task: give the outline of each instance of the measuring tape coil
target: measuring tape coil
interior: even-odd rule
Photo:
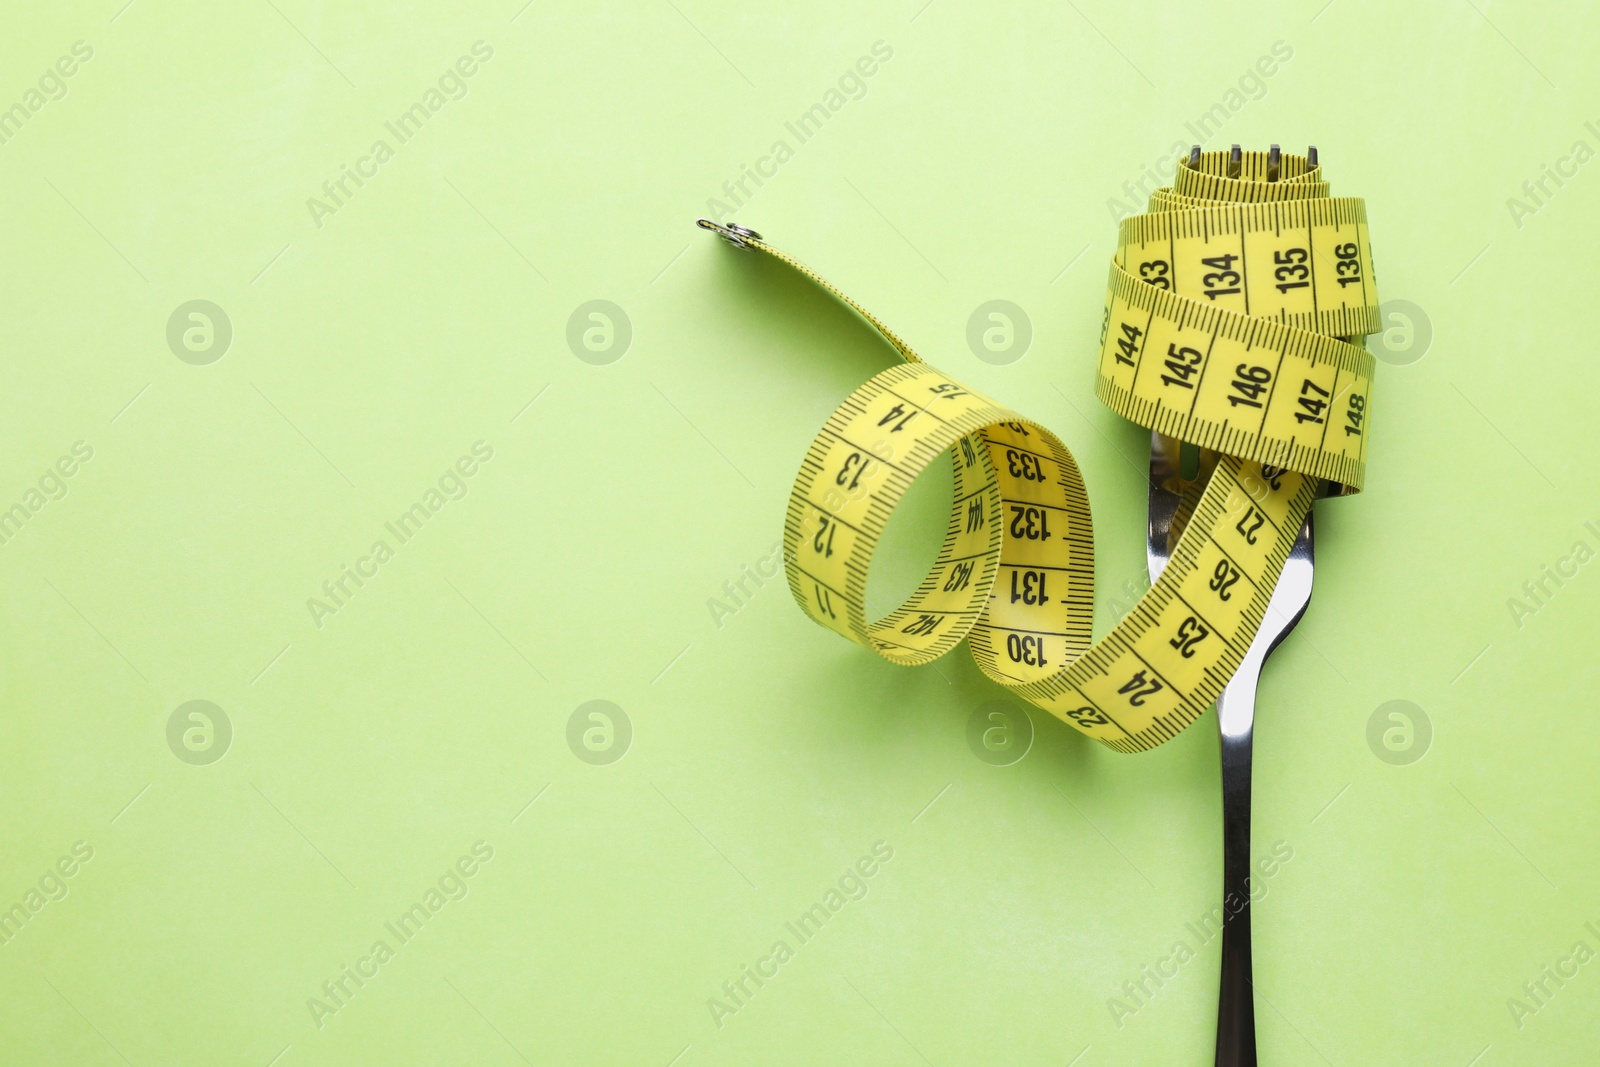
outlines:
[[[1320,169],[1301,156],[1282,155],[1278,180],[1267,181],[1267,153],[1243,153],[1233,177],[1227,153],[1213,152],[1179,168],[1175,184],[1152,195],[1149,213],[1123,219],[1108,281],[1095,378],[1095,395],[1124,418],[1203,449],[1205,481],[1190,482],[1173,528],[1178,539],[1163,573],[1124,618],[1098,642],[1092,641],[1093,535],[1087,495],[1076,462],[1055,433],[928,365],[885,324],[809,268],[742,227],[700,221],[740,248],[758,250],[793,266],[861,313],[906,360],[863,383],[833,412],[807,451],[790,496],[782,537],[787,579],[796,601],[814,621],[896,664],[919,665],[945,655],[964,639],[984,674],[1115,751],[1137,752],[1170,740],[1214,703],[1248,649],[1313,500],[1322,492],[1355,493],[1363,484],[1374,359],[1344,339],[1379,329],[1378,304],[1363,201],[1330,197]],[[920,474],[945,454],[954,468],[952,503],[943,541],[929,574],[903,604],[877,621],[866,617],[866,586],[872,558],[892,512]]]

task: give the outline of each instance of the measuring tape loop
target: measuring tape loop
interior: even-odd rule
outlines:
[[[1267,153],[1243,153],[1233,177],[1227,153],[1204,153],[1151,199],[1151,213],[1123,220],[1108,282],[1095,379],[1096,396],[1139,425],[1202,448],[1199,476],[1181,485],[1171,558],[1158,579],[1125,617],[1097,642],[1092,640],[1093,534],[1087,495],[1075,459],[1053,432],[925,363],[876,317],[803,264],[742,227],[699,221],[731,242],[787,262],[860,312],[906,361],[869,378],[834,411],[807,450],[788,502],[783,541],[787,579],[796,601],[814,621],[900,665],[926,664],[965,640],[984,674],[1114,750],[1136,753],[1171,739],[1213,703],[1237,668],[1260,625],[1280,572],[1314,500],[1324,489],[1353,494],[1363,483],[1374,358],[1340,338],[1377,330],[1377,299],[1362,201],[1328,198],[1321,170],[1302,156],[1282,155],[1272,182]],[[874,553],[895,508],[920,474],[946,455],[953,468],[953,493],[944,539],[927,576],[903,604],[879,620],[866,617],[866,586]]]

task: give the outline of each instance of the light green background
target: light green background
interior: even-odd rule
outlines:
[[[1589,962],[1518,1028],[1506,1001],[1599,927],[1594,636],[1600,564],[1588,563],[1519,627],[1506,602],[1593,532],[1600,163],[1590,163],[1520,221],[1506,203],[1600,124],[1595,17],[1584,4],[1255,4],[1226,14],[1091,2],[983,8],[950,0],[761,7],[703,0],[364,5],[104,0],[9,7],[0,39],[0,107],[10,107],[80,39],[94,54],[0,149],[0,509],[20,501],[78,440],[94,454],[0,551],[3,621],[0,908],[19,901],[80,840],[94,854],[0,951],[0,1059],[9,1064],[1167,1064],[1210,1064],[1218,950],[1185,929],[1214,905],[1220,881],[1217,748],[1211,715],[1169,745],[1134,758],[1103,750],[1044,714],[1021,762],[992,767],[968,748],[968,719],[1002,694],[961,654],[917,671],[893,667],[811,625],[772,581],[717,624],[707,602],[771,552],[798,459],[830,407],[891,357],[865,326],[798,278],[691,228],[723,186],[785,138],[796,152],[736,215],[864,300],[934,363],[1054,428],[1080,458],[1097,520],[1099,633],[1142,568],[1142,432],[1098,406],[1089,383],[1116,198],[1217,103],[1227,115],[1210,146],[1318,143],[1337,193],[1367,198],[1382,293],[1421,307],[1435,336],[1420,362],[1380,368],[1366,494],[1319,504],[1317,596],[1263,680],[1257,738],[1256,851],[1293,847],[1254,914],[1260,1040],[1265,1064],[1578,1064],[1600,1044],[1600,963]],[[306,605],[479,440],[494,456],[319,629]],[[1010,299],[1031,318],[1032,348],[1009,366],[979,361],[964,340],[974,308]],[[225,308],[234,338],[220,361],[191,366],[167,347],[168,316],[194,298]],[[219,762],[191,766],[168,749],[168,717],[196,698],[224,708],[234,735]],[[624,708],[634,735],[620,762],[586,764],[567,745],[568,717],[595,698]],[[1390,699],[1415,702],[1434,729],[1421,761],[1391,766],[1368,748],[1368,717]],[[586,364],[567,347],[568,316],[594,298],[625,309],[632,343],[615,364]],[[880,840],[894,855],[806,945],[784,929]],[[384,131],[480,39],[494,54],[407,144]],[[494,853],[407,945],[384,930],[480,840]],[[807,144],[785,130],[880,40],[894,54]],[[1107,1003],[1182,938],[1199,953],[1119,1028]],[[706,1002],[783,937],[796,954],[719,1028]],[[319,1029],[306,1002],[383,938],[395,955]],[[306,202],[382,137],[395,156],[318,227]],[[1293,51],[1253,97],[1226,95],[1278,40]]]

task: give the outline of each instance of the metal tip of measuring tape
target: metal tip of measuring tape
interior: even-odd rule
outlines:
[[[698,218],[696,225],[713,232],[735,248],[745,249],[752,247],[746,242],[746,238],[759,241],[763,238],[760,233],[732,222],[724,224],[705,218]]]

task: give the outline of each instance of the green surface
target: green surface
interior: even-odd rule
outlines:
[[[1089,387],[1114,206],[1214,106],[1209,146],[1318,143],[1337,194],[1366,197],[1382,293],[1433,334],[1380,369],[1367,493],[1318,505],[1317,593],[1307,618],[1266,669],[1257,737],[1256,853],[1289,852],[1254,911],[1260,1041],[1268,1064],[1580,1064],[1600,1042],[1594,697],[1600,509],[1594,486],[1600,120],[1595,17],[1584,5],[1256,5],[1224,15],[1093,3],[982,10],[950,1],[764,9],[730,3],[351,5],[106,0],[11,10],[0,38],[0,109],[19,102],[0,146],[0,510],[22,505],[4,529],[0,907],[21,906],[0,947],[0,1060],[8,1064],[1210,1064],[1219,946],[1192,931],[1220,892],[1220,829],[1214,717],[1149,755],[1115,755],[1040,713],[1025,757],[992,766],[968,725],[1003,694],[962,653],[917,671],[893,667],[809,624],[778,580],[723,590],[768,563],[799,457],[831,406],[891,357],[866,327],[794,275],[731,250],[690,224],[748,166],[769,174],[735,214],[872,306],[932,362],[1055,429],[1082,463],[1097,521],[1099,633],[1142,586],[1143,433],[1098,406]],[[973,309],[999,298],[1025,309],[1032,345],[1006,365],[979,359],[966,341]],[[623,308],[627,350],[606,366],[576,358],[567,320],[592,299]],[[226,353],[201,319],[168,320],[190,300],[213,301],[232,325]],[[1549,567],[1569,574],[1520,615],[1507,603]],[[1432,733],[1406,732],[1379,707],[1397,699],[1423,709]],[[817,103],[839,106],[804,144],[786,127]],[[804,941],[785,926],[819,903],[830,918]],[[1512,210],[1548,164],[1569,176]],[[420,102],[425,121],[400,138],[386,128]],[[747,964],[777,974],[729,999]],[[385,527],[421,504],[407,536]]]

